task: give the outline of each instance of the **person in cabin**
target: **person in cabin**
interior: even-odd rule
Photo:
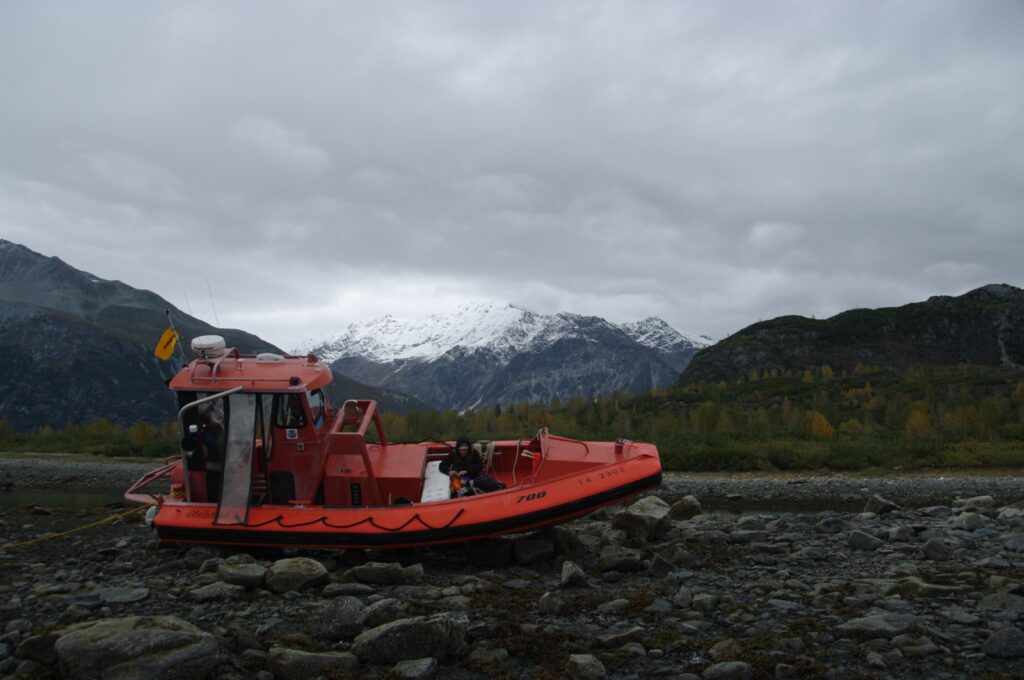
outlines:
[[[468,438],[462,437],[457,440],[452,450],[440,464],[439,469],[443,474],[447,474],[452,479],[464,477],[470,479],[475,479],[480,475],[482,468],[482,462],[480,456],[472,447]]]
[[[483,464],[479,453],[472,446],[468,438],[460,437],[451,451],[440,464],[439,469],[441,473],[449,476],[452,481],[451,488],[452,498],[467,493],[478,493],[494,491],[504,488],[504,485],[488,476],[481,475]]]

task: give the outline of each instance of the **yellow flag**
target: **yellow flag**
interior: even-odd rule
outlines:
[[[177,334],[172,327],[168,327],[161,337],[154,351],[155,356],[165,361],[170,358],[174,350],[178,338]]]

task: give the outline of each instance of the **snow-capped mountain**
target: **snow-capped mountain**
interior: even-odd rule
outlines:
[[[462,408],[622,391],[634,391],[671,384],[697,351],[713,342],[708,337],[682,334],[657,317],[619,325],[598,317],[564,313],[543,316],[514,305],[465,304],[452,311],[409,320],[397,319],[389,315],[364,323],[355,323],[326,341],[309,340],[296,349],[295,353],[316,353],[346,375],[371,384],[402,390],[437,408]]]

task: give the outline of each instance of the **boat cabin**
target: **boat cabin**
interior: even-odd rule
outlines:
[[[245,523],[250,508],[271,506],[344,508],[403,505],[449,499],[447,478],[436,471],[438,463],[451,450],[447,444],[389,444],[374,400],[349,400],[338,406],[332,405],[326,388],[333,378],[330,368],[316,356],[285,356],[273,354],[244,355],[225,345],[219,336],[205,336],[192,341],[198,358],[169,382],[178,399],[183,463],[172,478],[172,495],[190,503],[216,503],[218,524]],[[521,481],[536,472],[544,442],[533,440],[482,448],[492,474],[501,480]]]

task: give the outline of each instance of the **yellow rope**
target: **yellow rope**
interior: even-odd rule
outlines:
[[[48,540],[65,536],[97,526],[108,523],[114,520],[131,515],[147,508],[149,506],[141,506],[124,512],[111,515],[91,523],[65,531],[57,533],[49,533],[43,536],[30,540],[14,543],[3,544],[2,549],[10,549],[38,543]]]

